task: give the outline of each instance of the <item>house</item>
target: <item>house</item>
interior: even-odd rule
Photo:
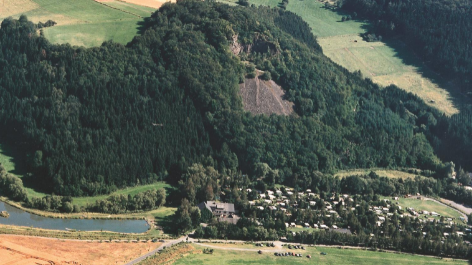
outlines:
[[[304,227],[309,228],[311,226],[307,223],[304,223]]]
[[[269,199],[272,200],[276,199],[276,196],[274,195],[268,195]]]
[[[315,206],[316,204],[316,202],[314,201],[309,201],[309,205],[311,206]]]
[[[258,206],[257,209],[260,210],[264,210],[264,207],[262,206]]]
[[[227,203],[212,201],[206,201],[208,202],[203,202],[197,205],[200,210],[206,209],[205,208],[212,212],[214,216],[219,217],[225,217],[236,214],[238,212],[235,208],[233,203]]]
[[[286,228],[290,227],[289,226],[289,224],[287,223],[285,223]]]
[[[266,195],[264,194],[259,194],[259,197],[262,198],[266,198]]]
[[[318,228],[318,226],[319,225],[315,224],[314,223],[313,228]]]
[[[264,202],[268,204],[272,203],[272,201],[268,199],[264,200]]]
[[[307,189],[306,191],[307,193],[311,193],[311,189]]]
[[[238,223],[239,217],[236,215],[238,211],[235,208],[233,203],[226,203],[214,201],[206,201],[208,202],[203,202],[197,205],[200,210],[208,209],[211,213],[212,211],[213,216],[217,217],[218,222],[226,222],[234,224]]]
[[[334,229],[338,229],[339,228],[335,225],[332,225],[333,230]]]
[[[394,197],[393,200],[398,201],[399,199],[399,197]]]
[[[273,191],[269,190],[267,190],[267,194],[269,195],[273,195],[275,193]]]
[[[290,227],[296,227],[296,224],[293,222],[291,222],[290,225]]]
[[[246,190],[247,193],[251,193],[252,191],[253,190],[249,188],[247,189]]]
[[[312,192],[308,193],[308,196],[311,197],[315,197],[315,193],[310,193]]]
[[[378,217],[379,221],[384,222],[385,221],[385,217],[381,216]]]
[[[329,229],[329,227],[323,224],[321,226],[320,224],[320,229]]]
[[[445,233],[447,232],[443,233],[444,237],[448,237],[449,235],[449,233]]]
[[[256,205],[255,204],[255,201],[249,201],[249,205],[252,206]]]
[[[278,209],[274,206],[269,206],[269,209],[273,211],[277,210]]]
[[[277,190],[274,192],[278,195],[282,195],[282,191],[281,190]]]
[[[293,192],[288,191],[287,194],[288,195],[293,195]]]

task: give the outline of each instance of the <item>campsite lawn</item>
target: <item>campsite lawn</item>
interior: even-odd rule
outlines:
[[[50,19],[58,23],[56,26],[43,29],[45,37],[54,43],[68,43],[72,45],[84,46],[88,47],[93,46],[99,46],[103,41],[110,40],[125,44],[138,34],[139,27],[139,23],[143,21],[143,17],[150,16],[153,9],[146,7],[114,1],[101,4],[92,0],[63,0],[59,1],[51,0],[33,0],[29,1],[23,0],[5,0],[6,12],[0,12],[0,20],[10,16],[17,18],[22,14],[26,15],[28,19],[36,23],[40,21],[44,22]]]
[[[361,250],[343,249],[323,247],[308,247],[307,251],[301,251],[295,250],[292,252],[302,253],[304,257],[278,257],[271,253],[267,253],[259,254],[254,251],[241,251],[214,249],[213,254],[209,254],[195,253],[184,255],[173,264],[177,265],[196,264],[220,265],[223,264],[312,264],[382,264],[468,264],[462,261],[443,260],[431,257],[418,256],[414,255],[377,252],[366,250]],[[194,244],[193,246],[198,250],[203,250],[204,247]],[[313,257],[310,260],[306,258],[307,253]],[[321,251],[327,253],[327,255],[320,255]]]
[[[413,208],[417,211],[422,210],[426,210],[430,212],[436,212],[442,216],[456,218],[456,222],[460,222],[459,217],[464,216],[452,208],[431,200],[418,200],[416,196],[413,196],[409,198],[399,198],[398,203],[405,211],[407,207]],[[388,199],[393,199],[390,197],[381,197]],[[435,218],[438,219],[440,218]]]

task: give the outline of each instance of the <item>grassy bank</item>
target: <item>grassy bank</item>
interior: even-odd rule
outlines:
[[[70,231],[52,230],[36,228],[24,227],[8,225],[0,225],[0,234],[11,234],[29,236],[33,236],[53,238],[69,239],[86,240],[118,240],[122,241],[151,240],[155,238],[164,239],[170,238],[169,235],[163,234],[156,230],[149,230],[148,232],[139,234],[127,233],[120,233],[104,231],[91,232],[87,231]]]

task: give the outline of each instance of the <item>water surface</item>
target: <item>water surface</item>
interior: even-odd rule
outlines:
[[[9,218],[0,217],[0,224],[23,226],[47,229],[62,230],[73,229],[83,231],[110,231],[124,233],[142,233],[148,230],[148,226],[145,220],[117,220],[95,219],[66,219],[52,218],[35,215],[13,207],[3,202],[0,202],[0,211],[6,211],[10,214]]]

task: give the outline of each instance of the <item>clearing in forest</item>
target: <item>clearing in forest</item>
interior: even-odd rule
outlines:
[[[43,29],[44,35],[53,43],[68,43],[72,45],[91,47],[92,46],[98,46],[105,41],[112,40],[124,44],[132,40],[133,37],[138,34],[140,24],[144,17],[149,16],[156,8],[140,6],[115,0],[109,0],[105,2],[99,2],[92,0],[5,0],[5,6],[1,6],[0,21],[10,16],[17,18],[22,14],[26,15],[30,21],[36,23],[40,21],[45,22],[50,19],[58,23],[57,25]]]
[[[254,78],[246,78],[244,83],[240,84],[239,86],[243,104],[244,110],[248,111],[254,114],[267,114],[290,115],[293,111],[293,103],[284,99],[285,93],[280,86],[276,84],[273,80],[264,81],[259,77],[263,72],[257,70],[257,76]]]
[[[423,62],[402,42],[398,40],[390,40],[386,42],[365,42],[359,35],[367,31],[370,26],[369,22],[365,21],[353,20],[342,22],[342,17],[348,15],[330,5],[327,9],[324,3],[317,0],[309,1],[294,0],[289,2],[286,9],[301,16],[311,27],[314,35],[316,35],[325,55],[335,62],[351,71],[360,70],[364,77],[371,79],[379,85],[386,86],[393,84],[408,92],[418,95],[427,104],[438,109],[448,115],[459,113],[458,107],[465,103],[464,98],[455,88],[452,82],[446,81],[425,66]],[[248,0],[251,4],[275,7],[282,1],[278,0]],[[236,3],[236,0],[221,0],[225,3]]]
[[[417,175],[410,173],[402,171],[397,170],[381,169],[357,169],[353,170],[347,170],[339,171],[335,174],[333,175],[342,178],[355,175],[357,176],[362,175],[367,175],[371,172],[373,171],[374,172],[381,177],[395,178],[399,178],[404,179],[410,178],[414,179]]]

